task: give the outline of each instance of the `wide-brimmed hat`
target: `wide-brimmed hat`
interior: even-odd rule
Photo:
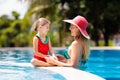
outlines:
[[[74,25],[78,27],[81,33],[85,38],[90,39],[90,38],[86,30],[86,29],[88,26],[88,22],[84,17],[77,15],[79,16],[77,16],[73,19],[63,20],[63,21]]]

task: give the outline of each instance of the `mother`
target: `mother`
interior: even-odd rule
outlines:
[[[68,20],[63,20],[63,21],[71,24],[69,28],[69,29],[71,32],[71,36],[75,37],[74,38],[74,40],[68,48],[64,54],[65,59],[61,61],[59,60],[55,60],[54,58],[50,57],[46,57],[47,62],[53,64],[57,65],[58,66],[66,66],[73,67],[77,67],[81,64],[82,60],[86,61],[88,59],[89,53],[89,40],[90,38],[86,30],[86,29],[88,25],[88,21],[82,16],[78,16],[80,15],[76,16],[74,19]]]

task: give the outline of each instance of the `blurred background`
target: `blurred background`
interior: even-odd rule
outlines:
[[[45,17],[49,19],[51,21],[51,25],[49,34],[52,44],[53,47],[62,47],[67,46],[71,43],[72,39],[70,35],[69,26],[70,25],[65,23],[61,20],[67,19],[71,19],[78,15],[84,16],[88,21],[89,22],[89,26],[87,29],[88,32],[91,38],[90,41],[90,46],[120,46],[120,4],[119,6],[120,0],[0,0],[0,47],[31,47],[32,45],[32,41],[33,37],[36,33],[31,31],[31,28],[34,21],[41,17]]]

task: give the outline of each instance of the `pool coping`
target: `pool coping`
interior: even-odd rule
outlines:
[[[0,47],[0,50],[14,50],[12,49],[17,50],[30,50],[31,49],[32,50],[34,48],[30,47]],[[116,50],[120,50],[120,47],[118,46],[114,46],[112,47],[90,47],[90,50],[98,50],[96,49],[103,50],[101,49],[105,50],[103,49],[111,50],[112,49]],[[53,47],[54,50],[62,50],[66,48],[67,47]]]
[[[90,50],[120,50],[120,47],[116,46],[117,47],[90,47]]]
[[[84,71],[80,70],[70,67],[38,67],[41,68],[45,69],[50,70],[59,74],[63,76],[63,78],[64,76],[66,80],[105,80],[105,79],[101,77],[91,73]]]
[[[92,73],[77,69],[76,69],[72,67],[65,67],[53,66],[51,67],[37,67],[40,69],[48,70],[52,72],[54,72],[54,74],[58,74],[65,78],[65,80],[107,80],[99,76]],[[11,65],[25,67],[33,67],[34,69],[34,66],[30,63],[25,64],[27,63],[17,63],[11,62],[7,61],[9,62],[3,62],[3,64]],[[5,70],[1,70],[4,72],[5,72]]]

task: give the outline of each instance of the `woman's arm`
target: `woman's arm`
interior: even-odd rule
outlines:
[[[81,47],[80,49],[81,46],[77,44],[79,43],[74,42],[76,43],[72,43],[71,47],[70,56],[71,57],[69,62],[69,64],[70,62],[73,67],[77,65],[79,60],[81,57],[80,58],[81,54],[80,55]]]
[[[67,60],[67,62],[66,63],[56,60],[51,57],[52,58],[47,58],[47,61],[50,63],[55,64],[59,66],[65,66],[72,67],[76,66],[79,56],[80,51],[80,47],[75,44],[72,44],[70,49],[71,50],[67,52],[71,52],[69,54],[71,58]]]
[[[51,64],[53,64],[59,66],[71,66],[71,65],[57,60],[52,57],[46,57],[47,62]]]
[[[47,56],[43,54],[39,52],[38,51],[38,41],[37,37],[34,37],[33,40],[33,50],[34,54],[42,58],[45,58]]]

